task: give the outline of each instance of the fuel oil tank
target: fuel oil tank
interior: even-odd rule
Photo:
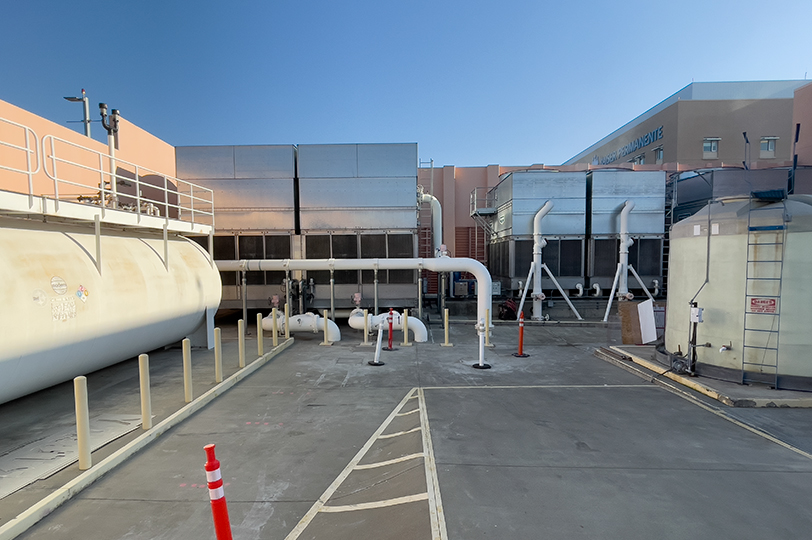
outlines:
[[[2,279],[0,321],[2,344],[0,348],[0,404],[182,339],[204,324],[207,310],[217,310],[221,297],[220,278],[207,253],[197,244],[181,236],[170,235],[165,246],[162,231],[146,230],[101,230],[99,262],[94,226],[39,222],[32,220],[2,218],[0,222],[0,275]]]

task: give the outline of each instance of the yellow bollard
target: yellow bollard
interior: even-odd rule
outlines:
[[[193,399],[192,373],[191,372],[191,347],[189,338],[182,340],[183,362],[184,388],[185,402],[190,403]]]
[[[404,309],[403,322],[403,341],[400,346],[413,346],[408,340],[408,309]]]
[[[449,342],[449,312],[448,308],[444,308],[444,313],[445,337],[445,342],[440,345],[442,346],[447,347],[451,347],[454,345]]]
[[[262,326],[262,314],[258,312],[257,317],[257,337],[258,335],[257,348],[258,356],[263,356],[264,352],[264,338]]]
[[[277,315],[277,308],[273,306],[272,311],[272,346],[277,348],[278,344],[278,338]]]
[[[239,356],[239,368],[244,368],[246,364],[245,361],[245,341],[244,320],[240,319],[238,322],[238,334]]]
[[[217,326],[214,330],[214,346],[215,368],[215,377],[216,383],[221,383],[223,380],[222,349],[221,334],[221,329]]]
[[[369,341],[369,326],[368,313],[368,309],[363,309],[364,323],[364,342],[361,344],[364,346],[371,346],[371,343]]]
[[[330,346],[333,344],[328,341],[328,310],[323,310],[324,320],[323,328],[324,332],[324,341],[319,345],[324,346]]]
[[[290,338],[289,325],[289,307],[287,303],[285,305],[285,338],[286,340]]]
[[[77,376],[74,380],[76,420],[79,464],[79,470],[86,470],[92,467],[90,441],[89,414],[88,407],[87,381],[85,376]]]
[[[139,357],[139,372],[141,403],[142,427],[145,431],[152,427],[151,400],[151,396],[149,372],[149,358],[147,354],[141,354]]]

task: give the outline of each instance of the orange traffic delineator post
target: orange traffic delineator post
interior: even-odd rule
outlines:
[[[205,468],[216,535],[216,540],[232,540],[232,535],[227,508],[226,500],[224,495],[223,482],[220,470],[220,463],[215,456],[215,444],[209,444],[204,447],[207,457]]]
[[[514,357],[518,357],[522,358],[530,356],[528,354],[524,354],[523,349],[524,325],[524,316],[522,311],[519,316],[519,331],[518,352],[513,354]]]

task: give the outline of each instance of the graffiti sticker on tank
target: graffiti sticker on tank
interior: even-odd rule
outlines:
[[[47,296],[46,292],[40,289],[34,290],[32,295],[34,303],[41,306],[45,305],[47,301]]]
[[[64,279],[58,276],[53,276],[50,283],[54,292],[59,295],[63,295],[67,292],[68,286]]]
[[[52,319],[54,322],[59,321],[63,321],[63,322],[76,317],[76,305],[74,299],[70,296],[65,298],[51,298],[52,315]]]
[[[86,288],[81,285],[80,285],[78,290],[77,290],[75,294],[77,298],[79,298],[83,303],[87,301],[87,298],[89,294],[89,292]]]

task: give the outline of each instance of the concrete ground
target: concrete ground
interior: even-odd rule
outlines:
[[[332,538],[395,538],[718,539],[806,538],[812,524],[812,442],[810,409],[733,409],[689,389],[674,390],[651,382],[592,355],[596,347],[620,344],[618,326],[528,325],[525,336],[526,358],[515,358],[516,326],[497,326],[486,359],[492,370],[473,370],[478,352],[472,321],[452,325],[452,347],[440,347],[442,327],[431,326],[434,341],[383,353],[384,366],[368,366],[374,351],[359,345],[361,334],[342,326],[342,342],[322,348],[320,335],[297,334],[293,345],[237,385],[43,519],[19,538],[186,539],[214,538],[204,471],[204,445],[215,442],[222,469],[230,517],[235,539]],[[131,361],[99,373],[108,381],[91,376],[91,400],[108,410],[138,409],[137,378]],[[179,350],[155,353],[153,372],[156,422],[183,406],[179,380]],[[44,495],[79,473],[75,464],[0,501],[0,527]],[[0,407],[0,436],[51,422],[33,397]],[[210,351],[194,352],[196,387],[203,391],[214,383]],[[234,329],[227,329],[224,355],[231,374],[236,370]],[[95,462],[138,435],[137,431],[93,454]]]

